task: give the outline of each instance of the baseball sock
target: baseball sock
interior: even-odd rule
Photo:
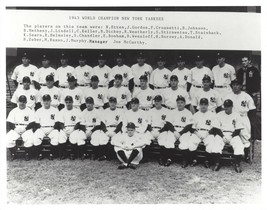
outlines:
[[[79,145],[78,148],[78,152],[80,155],[81,158],[82,156],[82,155],[86,153],[86,146],[84,145]]]
[[[245,159],[248,159],[249,157],[249,148],[244,148],[244,155]]]
[[[127,157],[126,156],[124,152],[125,151],[119,150],[117,153],[120,158],[126,163],[128,163]]]
[[[58,146],[51,145],[51,153],[53,156],[57,156],[57,154]]]
[[[182,161],[189,162],[190,162],[190,154],[188,153],[190,153],[188,149],[184,150],[181,150],[182,156]]]
[[[35,156],[41,154],[42,149],[42,145],[39,145],[34,147],[34,151],[35,155],[34,153]]]
[[[9,151],[12,153],[10,154],[15,154],[16,152],[16,147],[11,147],[13,148],[9,148]]]
[[[130,164],[139,153],[139,151],[135,149],[134,149],[131,154],[128,160],[127,164]]]
[[[234,155],[235,163],[236,165],[240,166],[240,162],[241,162],[242,155]]]
[[[213,153],[214,159],[214,163],[217,164],[217,163],[220,164],[220,160],[221,154],[219,153]]]
[[[164,146],[160,146],[160,155],[163,161],[166,161],[167,160],[166,153],[166,148]]]

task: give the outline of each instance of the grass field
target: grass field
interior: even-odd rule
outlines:
[[[41,161],[33,160],[26,162],[22,159],[17,159],[13,161],[7,161],[7,181],[8,203],[27,204],[57,204],[68,203],[77,204],[122,203],[127,204],[136,203],[159,204],[157,203],[182,204],[187,204],[191,203],[198,204],[205,203],[209,204],[214,203],[220,204],[233,203],[256,203],[260,202],[261,181],[261,142],[255,142],[255,156],[252,166],[242,161],[242,165],[243,172],[238,175],[230,164],[223,166],[219,172],[214,172],[210,169],[206,169],[203,165],[182,169],[180,163],[175,163],[168,167],[159,166],[156,160],[149,162],[140,164],[137,170],[128,169],[124,170],[117,170],[119,162],[116,160],[102,162],[90,160],[73,160],[75,161],[65,160],[61,161],[56,159],[52,161],[45,159]]]

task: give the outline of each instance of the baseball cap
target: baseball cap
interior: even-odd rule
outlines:
[[[70,82],[75,82],[76,80],[77,79],[73,76],[69,76],[71,77],[68,77],[67,81]]]
[[[132,98],[131,103],[135,104],[139,104],[139,99],[137,98]]]
[[[61,59],[68,59],[66,54],[64,53],[61,54]]]
[[[30,83],[31,81],[29,77],[28,76],[25,76],[24,78],[23,76],[22,83]]]
[[[138,58],[143,58],[141,59],[145,58],[145,56],[143,52],[138,52],[137,57]]]
[[[45,60],[50,60],[49,56],[47,54],[43,54],[42,57],[43,62]]]
[[[144,80],[148,81],[148,77],[145,75],[141,75],[139,78],[139,80]]]
[[[26,104],[27,100],[27,99],[25,95],[21,95],[20,97],[19,95],[18,101],[21,102],[25,102]]]
[[[85,103],[94,104],[94,99],[91,97],[87,97],[85,101],[87,102]]]
[[[178,77],[176,75],[172,75],[170,78],[170,80],[174,80],[178,81]]]
[[[205,105],[209,104],[208,99],[206,98],[201,98],[200,100],[200,104],[207,104]]]
[[[195,61],[201,61],[205,59],[201,56],[201,55],[197,55],[195,58]]]
[[[116,79],[118,79],[122,80],[123,78],[121,74],[117,74],[113,77]]]
[[[124,58],[123,54],[120,52],[116,54],[116,58]]]
[[[94,75],[91,77],[91,81],[99,81],[99,80],[98,76]]]
[[[46,77],[46,81],[54,81],[54,79],[53,75],[47,75]]]
[[[85,54],[80,53],[82,54],[80,54],[78,59],[81,60],[85,60],[86,59],[84,55]]]
[[[185,61],[185,60],[182,55],[180,55],[177,57],[177,61]]]
[[[217,54],[217,58],[225,58],[225,54],[222,52],[218,52]]]
[[[160,95],[156,95],[154,99],[156,101],[162,101],[162,96]]]
[[[229,99],[225,100],[223,105],[225,106],[223,107],[233,107],[233,101]]]
[[[136,127],[134,123],[130,122],[128,123],[127,124],[126,128],[130,128],[135,129]]]
[[[116,102],[117,104],[117,99],[114,97],[110,97],[109,100],[109,102]]]
[[[22,54],[22,58],[26,58],[29,59],[30,58],[29,53],[25,52]]]
[[[104,54],[102,53],[100,53],[98,57],[99,60],[105,60],[106,58]]]
[[[65,102],[68,101],[74,102],[73,101],[73,100],[72,96],[69,96],[69,95],[65,97]]]
[[[233,84],[237,84],[242,85],[242,82],[240,80],[236,79],[231,82],[232,86]]]
[[[182,96],[178,95],[176,101],[181,101],[185,102],[185,98]]]
[[[206,75],[205,75],[202,80],[203,81],[209,81],[210,83],[211,79],[210,76]]]
[[[165,57],[161,55],[160,54],[157,58],[157,61],[165,61]]]
[[[45,94],[45,96],[44,94],[42,98],[43,100],[44,101],[50,101],[51,100],[51,96],[49,94]]]

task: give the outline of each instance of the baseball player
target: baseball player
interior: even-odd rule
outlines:
[[[165,68],[166,59],[162,56],[158,56],[157,61],[158,68],[152,71],[150,78],[150,86],[151,84],[153,89],[154,87],[155,94],[163,96],[164,89],[169,87],[171,72],[169,69]]]
[[[162,93],[163,97],[163,103],[168,109],[172,110],[177,108],[177,104],[176,100],[178,96],[181,96],[185,98],[185,102],[188,109],[190,109],[190,107],[191,101],[190,101],[188,93],[182,88],[181,89],[178,85],[178,78],[176,75],[172,75],[170,78],[170,83],[171,87],[170,88],[166,88]]]
[[[77,80],[76,79],[74,76],[70,76],[67,81],[68,81],[68,88],[63,89],[62,94],[60,108],[61,108],[62,103],[65,107],[65,100],[64,100],[66,96],[71,96],[73,99],[73,107],[76,108],[81,108],[83,110],[85,108],[85,104],[84,97],[82,90],[75,86]]]
[[[60,63],[61,61],[61,67],[58,68],[56,72],[56,78],[58,78],[58,87],[62,90],[68,88],[68,83],[67,79],[72,76],[75,76],[73,77],[77,78],[77,76],[75,72],[75,70],[72,66],[68,65],[68,58],[66,54],[62,53],[61,56]],[[57,83],[54,85],[57,86]]]
[[[86,132],[86,136],[89,140],[94,142],[94,140],[92,140],[92,135],[96,130],[100,130],[101,128],[101,110],[97,109],[94,108],[94,99],[91,97],[87,97],[85,101],[86,101],[86,108],[82,113],[83,121],[80,123],[85,126]],[[86,158],[87,157],[85,145],[82,145],[80,149],[80,153],[82,154],[81,158],[82,160]]]
[[[174,144],[176,140],[171,131],[167,130],[165,126],[167,123],[166,118],[167,114],[168,116],[169,110],[163,107],[162,104],[162,97],[161,95],[157,95],[154,99],[155,107],[150,110],[148,114],[150,120],[149,120],[151,127],[151,133],[153,137],[153,139],[157,140],[158,143],[160,147],[160,153],[159,164],[162,165],[166,166],[170,166],[172,162],[171,156],[172,150],[170,149],[174,148]]]
[[[109,82],[109,87],[112,87],[114,84],[114,78],[116,74],[121,74],[123,77],[122,86],[128,87],[131,92],[132,92],[134,84],[133,79],[132,71],[131,68],[123,63],[124,61],[124,57],[122,53],[120,51],[116,56],[116,61],[117,65],[112,68],[110,74],[109,73],[109,78],[110,84]]]
[[[207,156],[204,162],[204,166],[208,168],[210,167],[210,163],[211,157],[210,153],[217,153],[221,150],[217,151],[213,150],[214,135],[211,135],[210,132],[212,128],[217,126],[216,115],[216,114],[208,110],[209,102],[207,98],[204,98],[200,99],[200,110],[196,113],[193,116],[193,125],[191,131],[191,136],[189,133],[185,138],[187,137],[187,144],[184,144],[183,148],[185,149],[189,149],[189,161],[193,159],[191,166],[195,166],[197,163],[196,155],[195,151],[197,150],[199,143],[203,142],[206,148],[206,154]]]
[[[198,95],[198,91],[202,88],[203,88],[202,82],[202,78],[206,75],[210,76],[210,77],[213,83],[214,77],[213,79],[213,74],[212,72],[208,67],[204,66],[204,58],[199,55],[197,55],[195,59],[196,67],[192,68],[190,72],[191,72],[190,79],[192,83],[192,85],[190,89],[190,97],[193,98],[197,95]]]
[[[16,67],[13,72],[11,76],[11,78],[14,82],[16,87],[22,88],[22,81],[25,76],[29,77],[30,78],[32,82],[35,81],[36,81],[36,77],[37,67],[31,64],[30,63],[30,59],[29,54],[25,52],[22,57],[22,64]],[[32,83],[31,84],[31,88],[35,88],[34,84]]]
[[[143,148],[145,144],[143,141],[141,136],[137,134],[135,130],[136,128],[135,124],[133,123],[128,123],[126,127],[127,128],[127,132],[116,138],[112,138],[111,144],[114,145],[114,149],[116,153],[118,158],[121,162],[122,164],[117,168],[119,169],[123,169],[127,168],[136,169],[136,167],[142,159],[143,157],[142,148]]]
[[[133,65],[132,64],[131,70],[132,68],[132,72],[134,79],[134,83],[135,87],[140,87],[140,79],[139,81],[140,76],[145,75],[148,77],[148,81],[150,80],[150,76],[153,70],[151,66],[149,64],[145,63],[146,60],[144,54],[141,52],[139,52],[137,56],[137,63]]]
[[[185,67],[185,59],[180,54],[177,59],[177,68],[174,69],[171,73],[171,75],[176,75],[178,78],[179,83],[178,84],[179,88],[181,88],[187,91],[189,88],[189,84],[191,84],[191,77],[190,75],[191,73],[189,69]]]
[[[241,172],[240,165],[241,159],[244,154],[244,145],[240,137],[240,132],[243,128],[242,124],[242,120],[239,114],[235,112],[233,112],[233,101],[231,100],[225,100],[224,103],[224,111],[222,111],[217,114],[217,118],[219,123],[218,125],[214,143],[213,147],[219,148],[217,150],[219,149],[220,153],[214,153],[215,167],[212,169],[217,172],[220,168],[220,157],[222,153],[225,143],[229,143],[233,148],[234,152],[235,166],[235,170],[238,174],[239,173]]]
[[[67,96],[66,95],[65,100],[66,107],[59,112],[59,116],[57,120],[60,124],[55,126],[56,129],[51,132],[49,136],[50,136],[51,140],[59,143],[59,147],[60,159],[65,159],[66,155],[65,152],[68,141],[71,145],[72,149],[70,156],[70,160],[74,160],[77,153],[78,153],[79,147],[80,146],[85,144],[86,137],[85,130],[84,126],[80,123],[83,121],[82,117],[82,113],[80,109],[74,108],[73,104],[73,100],[72,96]]]
[[[203,88],[204,89],[199,90],[197,95],[192,99],[192,105],[194,106],[195,110],[200,108],[199,107],[200,99],[202,98],[206,98],[209,100],[209,104],[208,109],[213,112],[217,112],[221,111],[222,107],[222,99],[221,95],[216,91],[217,90],[211,89],[211,79],[208,75],[204,76],[202,80]]]
[[[225,100],[229,99],[233,101],[233,111],[238,113],[240,114],[243,128],[240,133],[241,138],[243,143],[245,146],[245,159],[248,163],[249,159],[249,150],[251,134],[251,124],[252,122],[252,125],[255,120],[256,108],[253,100],[251,96],[243,91],[241,91],[242,85],[240,80],[233,80],[232,83],[232,89],[233,91],[225,97]]]
[[[46,54],[45,53],[42,57],[42,67],[37,70],[36,78],[37,78],[36,80],[40,86],[40,88],[38,89],[45,87],[46,85],[46,77],[49,75],[53,76],[55,82],[59,81],[58,80],[56,72],[56,70],[50,66],[50,57]]]
[[[107,89],[109,84],[109,76],[111,69],[106,64],[106,57],[105,55],[101,53],[98,58],[98,65],[93,68],[92,72],[92,76],[95,75],[98,77],[99,81],[99,85],[97,85],[101,88],[103,88]]]
[[[21,95],[25,95],[27,99],[27,107],[28,107],[33,110],[33,109],[37,109],[40,108],[40,105],[36,106],[36,105],[38,102],[38,92],[37,90],[30,87],[31,81],[29,77],[27,76],[25,76],[22,80],[23,87],[21,88],[17,88],[12,97],[11,100],[12,103],[18,104],[19,101],[18,100]]]
[[[140,103],[139,106],[139,108],[143,110],[148,111],[153,107],[153,100],[155,95],[154,90],[149,87],[148,84],[148,77],[145,75],[141,75],[139,79],[140,79],[140,87],[135,88],[133,93],[133,97],[136,98],[138,98]]]
[[[34,132],[34,145],[36,148],[38,156],[38,160],[42,160],[43,158],[43,154],[41,153],[42,147],[41,145],[43,140],[45,137],[49,137],[49,134],[54,130],[54,126],[59,114],[59,112],[57,108],[51,106],[51,96],[47,94],[46,94],[42,96],[43,106],[43,107],[37,110],[35,114],[35,121],[38,125],[39,128]],[[51,151],[49,155],[49,160],[53,160],[57,150],[58,142],[56,141],[52,141],[54,140],[53,138],[50,142],[51,146]]]
[[[108,159],[111,159],[111,152],[113,151],[113,147],[111,146],[110,141],[115,135],[120,135],[117,133],[121,132],[124,120],[124,111],[120,109],[117,109],[117,99],[114,97],[110,97],[109,100],[109,108],[105,109],[102,114],[101,118],[102,124],[101,122],[102,129],[94,132],[91,137],[91,143],[94,147],[95,145],[96,154],[96,158],[100,161]]]
[[[230,86],[232,81],[235,79],[236,79],[236,73],[234,67],[225,62],[225,58],[226,60],[224,53],[220,52],[218,53],[217,54],[217,61],[218,65],[217,65],[212,68],[212,72],[214,77],[214,90],[216,90],[221,96],[223,98],[232,91]]]
[[[98,109],[102,109],[108,107],[107,93],[107,89],[103,88],[99,88],[98,86],[99,80],[97,76],[95,75],[91,77],[91,88],[87,87],[84,92],[84,98],[91,97],[94,99],[94,108]]]
[[[77,77],[77,86],[83,91],[87,88],[85,87],[89,87],[90,83],[90,80],[92,72],[92,67],[86,64],[86,57],[82,54],[80,54],[78,60],[79,64],[80,65],[75,68],[75,74]]]
[[[131,94],[128,88],[121,85],[122,83],[123,78],[122,75],[118,74],[116,74],[114,78],[115,78],[114,85],[114,86],[109,89],[108,90],[107,95],[107,99],[109,99],[111,97],[115,97],[117,100],[117,108],[121,109],[125,109],[129,107],[131,99]]]
[[[39,97],[38,101],[42,103],[43,103],[43,99],[42,101],[44,95],[50,95],[51,99],[50,105],[55,108],[58,108],[59,104],[60,104],[61,96],[62,93],[61,93],[60,89],[55,86],[54,85],[54,77],[51,75],[47,75],[46,78],[46,85],[41,88],[39,92]]]
[[[11,153],[11,159],[13,160],[15,159],[16,145],[16,141],[21,137],[24,143],[25,151],[25,159],[26,161],[30,160],[30,156],[32,152],[33,140],[33,132],[35,117],[34,118],[34,113],[30,108],[26,107],[27,99],[28,98],[24,95],[20,95],[18,99],[18,107],[14,108],[9,114],[7,120],[7,128],[11,128],[7,134],[7,149],[8,147]]]
[[[179,146],[178,146],[181,151],[183,155],[182,166],[182,168],[186,168],[188,165],[189,159],[189,155],[188,138],[190,138],[191,133],[189,132],[192,127],[193,121],[193,116],[191,112],[187,109],[185,109],[186,101],[186,99],[182,96],[178,95],[177,100],[176,98],[177,108],[175,109],[170,111],[168,116],[167,117],[168,122],[172,123],[172,128],[170,129],[173,133],[174,136],[176,140],[180,142]]]

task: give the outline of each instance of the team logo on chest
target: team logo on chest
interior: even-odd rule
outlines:
[[[122,94],[121,97],[121,99],[126,99],[126,95],[124,94]]]
[[[70,73],[65,74],[68,76],[66,77],[71,77],[73,75]]]
[[[211,125],[211,120],[206,120],[206,125]]]
[[[163,120],[167,119],[166,118],[166,115],[162,115],[161,118]]]
[[[147,76],[149,76],[149,72],[147,71],[146,70],[144,74]]]
[[[108,77],[108,73],[105,73],[104,75],[104,79],[105,77],[107,79]]]
[[[138,123],[141,124],[142,122],[142,118],[138,118]]]
[[[166,74],[164,74],[164,79],[168,80],[166,79],[168,79],[168,75]]]
[[[186,80],[187,82],[188,77],[186,74],[184,77],[185,82]]]
[[[29,116],[24,116],[24,121],[29,121]]]
[[[242,107],[246,107],[247,103],[246,101],[241,101],[241,105]]]
[[[119,115],[116,115],[115,118],[116,121],[120,120],[119,119]]]
[[[54,77],[55,76],[54,72],[51,72],[50,75]]]
[[[51,114],[51,119],[54,120],[55,118],[55,114]]]
[[[98,94],[98,99],[102,99],[103,95],[102,94]]]
[[[74,121],[72,122],[76,121],[76,116],[71,116],[71,121]]]
[[[152,100],[152,96],[147,96],[147,101],[151,101]]]
[[[224,73],[224,78],[229,78],[230,77],[229,73]]]
[[[75,95],[75,99],[78,100],[80,99],[80,96],[79,95]]]
[[[30,95],[30,100],[35,100],[35,96],[34,95]]]
[[[251,71],[249,71],[249,77],[253,77],[253,72]]]
[[[127,75],[129,74],[125,73],[123,74],[124,78],[127,78],[129,76]]]
[[[54,99],[57,100],[58,99],[58,95],[54,95]]]
[[[186,122],[186,117],[181,117],[181,122]]]
[[[89,76],[89,72],[84,72],[84,76],[87,77]]]
[[[215,103],[216,103],[216,101],[215,97],[210,97],[210,102]]]
[[[30,76],[33,77],[34,77],[34,72],[30,72]]]
[[[235,128],[236,124],[236,120],[232,120],[232,124]]]
[[[92,118],[92,123],[96,123],[96,118]]]

